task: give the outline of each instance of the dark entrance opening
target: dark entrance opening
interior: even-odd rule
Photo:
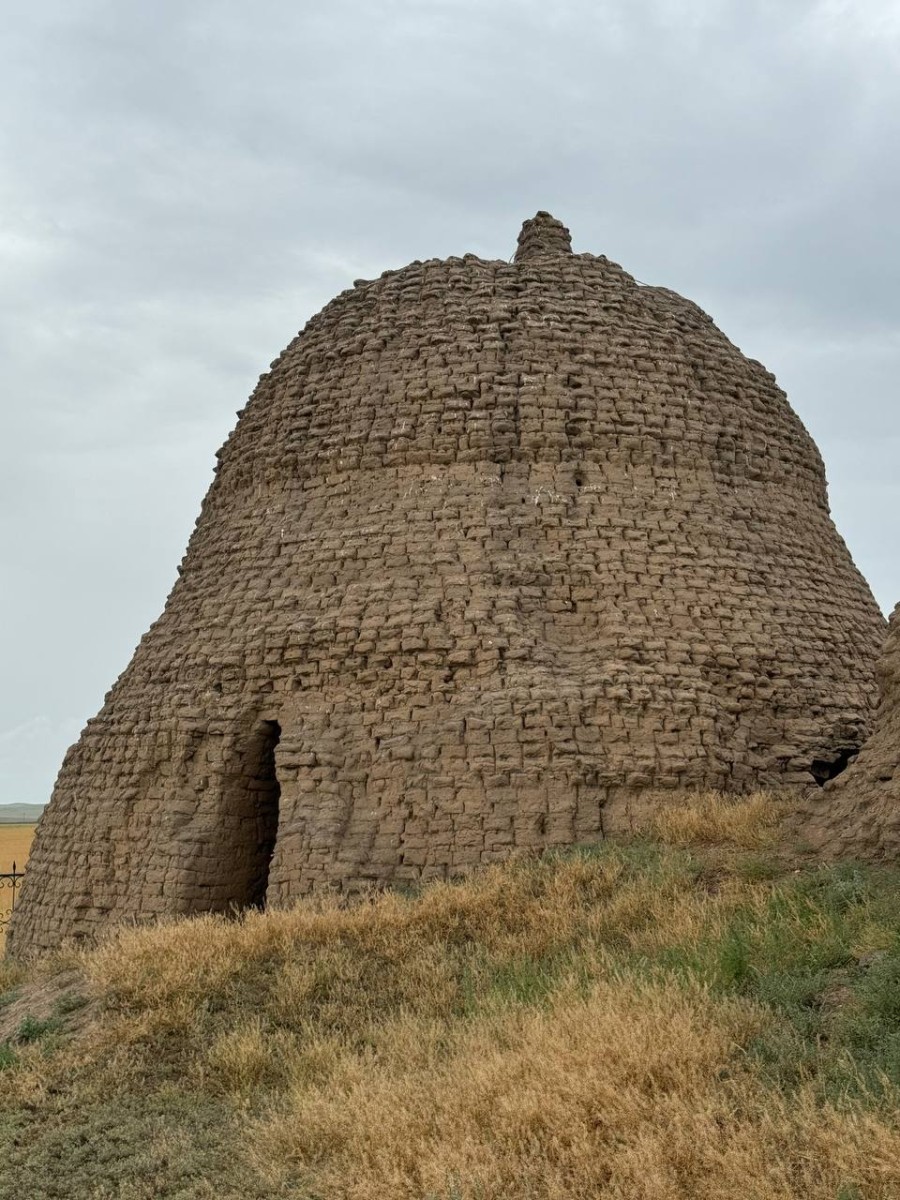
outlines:
[[[859,749],[855,747],[841,749],[835,753],[833,757],[814,760],[811,764],[810,771],[817,785],[823,787],[828,782],[842,773],[858,755]]]
[[[264,908],[270,867],[276,843],[279,815],[280,786],[277,778],[275,756],[281,733],[280,724],[276,721],[263,721],[255,732],[253,742],[247,757],[249,803],[243,842],[248,859],[247,863],[246,884],[242,907]]]

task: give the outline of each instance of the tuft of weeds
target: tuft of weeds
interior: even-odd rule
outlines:
[[[59,1031],[62,1022],[57,1018],[52,1018],[41,1020],[27,1015],[20,1023],[12,1039],[13,1044],[25,1045],[39,1041],[44,1038]]]
[[[772,857],[759,854],[745,854],[736,859],[733,866],[734,875],[740,880],[751,883],[769,882],[776,879],[784,873],[784,866]]]
[[[54,1005],[53,1012],[54,1017],[60,1018],[82,1009],[88,1004],[88,997],[76,992],[68,992],[61,996]]]
[[[7,996],[15,990],[26,974],[25,968],[8,960],[0,959],[0,996]],[[0,954],[2,954],[2,944],[0,944]]]

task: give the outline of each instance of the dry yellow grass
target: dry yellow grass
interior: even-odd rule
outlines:
[[[394,893],[379,894],[371,903],[347,906],[332,898],[313,899],[289,910],[248,913],[237,923],[215,916],[169,922],[113,936],[94,949],[75,956],[93,986],[114,998],[117,1008],[151,1014],[162,1022],[228,988],[255,963],[281,963],[270,997],[280,1016],[314,1001],[319,1013],[334,1011],[334,1022],[346,1027],[360,1022],[369,1010],[381,1011],[387,998],[378,994],[391,987],[390,1003],[425,1005],[438,1016],[452,1012],[449,949],[476,946],[497,959],[536,961],[568,946],[576,936],[602,954],[605,944],[642,950],[677,939],[683,941],[726,922],[734,907],[753,898],[750,884],[729,880],[714,896],[686,886],[680,873],[661,871],[650,884],[644,874],[628,869],[624,859],[609,857],[570,857],[549,865],[549,861],[491,867],[462,884],[435,883],[413,900]],[[359,974],[373,962],[379,966],[372,979]]]
[[[164,1153],[156,1182],[123,1197],[285,1197],[285,1200],[897,1200],[900,1197],[900,1104],[891,1083],[878,1099],[863,1084],[850,1103],[840,1086],[828,1091],[823,1068],[788,1070],[783,1090],[759,1046],[792,1069],[795,1037],[784,1011],[749,986],[774,955],[785,960],[772,977],[779,987],[807,969],[827,986],[863,949],[894,947],[895,911],[865,899],[859,880],[798,886],[729,869],[769,845],[778,822],[778,806],[764,795],[736,803],[704,796],[658,817],[657,841],[664,845],[611,846],[488,869],[460,884],[435,884],[417,896],[383,895],[348,907],[329,897],[235,920],[206,917],[116,933],[96,948],[70,950],[56,965],[75,968],[89,1002],[90,1025],[50,1052],[41,1040],[14,1046],[16,1060],[4,1070],[0,1112],[27,1111],[32,1124],[45,1112],[51,1142],[71,1126],[72,1153],[84,1139],[77,1123],[98,1113],[90,1137],[98,1139],[108,1124],[110,1110],[141,1114],[154,1129],[173,1086],[190,1101],[187,1112],[213,1113],[202,1134],[187,1136],[190,1153],[210,1139],[202,1171],[210,1192],[189,1190]],[[66,1179],[76,1200],[114,1193],[98,1151],[96,1175]],[[137,1148],[135,1172],[145,1172],[145,1119],[129,1135]],[[770,951],[753,949],[778,920]],[[47,1170],[40,1146],[34,1151],[35,1172]],[[703,847],[706,859],[684,853],[683,846]],[[119,1130],[112,1162],[128,1143]],[[892,975],[883,993],[891,1013]],[[803,1053],[819,1053],[812,1033]]]
[[[0,823],[0,872],[10,871],[14,860],[19,870],[26,863],[32,842],[35,828],[34,824],[6,824]]]
[[[743,1059],[742,1049],[769,1019],[760,1007],[738,1000],[714,1000],[701,986],[644,985],[631,978],[598,982],[587,998],[563,993],[549,1011],[514,1010],[454,1031],[409,1020],[399,1021],[374,1055],[333,1054],[331,1066],[318,1081],[301,1074],[275,1111],[250,1125],[248,1144],[262,1174],[284,1195],[315,1195],[323,1200],[419,1200],[423,1197],[468,1200],[705,1200],[835,1200],[849,1178],[869,1200],[887,1200],[900,1194],[900,1130],[875,1117],[843,1114],[802,1091],[788,1103],[764,1086]],[[213,1051],[243,1083],[259,1077],[261,1048],[259,1030],[251,1027]]]
[[[744,798],[728,797],[716,792],[699,794],[688,799],[683,803],[663,808],[655,816],[651,828],[658,840],[674,846],[715,845],[751,850],[771,847],[775,841],[781,814],[778,802],[770,793],[758,792]]]

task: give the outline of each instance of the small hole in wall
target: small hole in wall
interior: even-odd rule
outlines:
[[[839,749],[832,757],[813,760],[810,766],[810,772],[817,785],[821,787],[844,772],[857,756],[860,751],[857,747]]]
[[[576,471],[574,476],[574,480],[576,487],[581,488],[584,483],[584,474],[580,471]]]

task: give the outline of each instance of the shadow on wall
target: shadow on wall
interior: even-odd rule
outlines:
[[[833,758],[827,759],[816,759],[811,763],[810,772],[816,784],[820,787],[824,787],[826,783],[843,773],[859,754],[860,747],[852,747],[839,750]]]
[[[281,726],[276,720],[259,721],[235,743],[206,802],[183,833],[188,885],[174,908],[183,915],[208,911],[232,913],[251,908],[264,908],[271,864],[278,832],[280,787],[276,771],[276,750],[281,737]]]
[[[280,724],[276,721],[264,721],[255,735],[246,759],[250,810],[244,820],[246,827],[244,844],[249,860],[244,897],[234,897],[237,907],[265,907],[270,865],[276,844],[279,816],[280,786],[277,778],[275,756],[281,733]]]

